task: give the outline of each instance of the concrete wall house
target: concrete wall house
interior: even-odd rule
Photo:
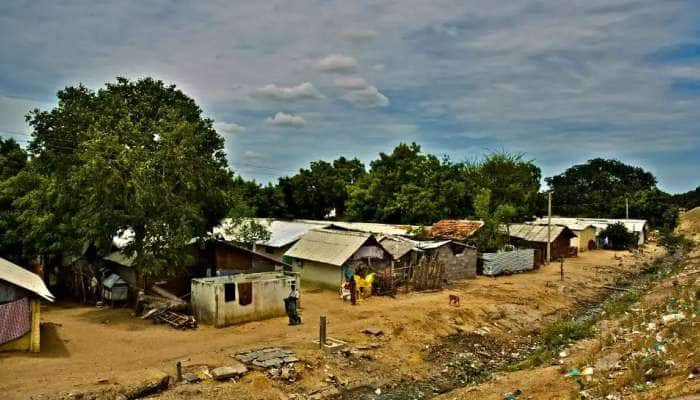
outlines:
[[[363,270],[369,270],[377,272],[386,272],[387,268],[391,269],[392,256],[386,251],[372,234],[368,233],[328,229],[317,229],[309,231],[284,255],[293,259],[292,265],[295,272],[300,272],[302,281],[334,289],[338,288],[343,280],[342,268],[347,267],[357,273]]]
[[[530,248],[538,250],[542,256],[542,259],[536,260],[536,264],[541,264],[546,258],[548,231],[548,226],[523,224],[511,224],[501,228],[504,233],[508,233],[510,238],[510,243],[520,248]],[[576,235],[569,229],[562,226],[551,226],[551,260],[568,257],[572,256],[571,240]]]
[[[0,351],[23,351],[40,352],[40,315],[41,299],[53,302],[54,298],[39,276],[7,260],[0,258]]]
[[[298,289],[300,284],[298,274],[287,272],[266,272],[262,273],[244,274],[194,279],[191,282],[191,303],[194,315],[199,322],[212,325],[216,327],[223,327],[244,322],[280,317],[285,315],[284,299],[290,295],[292,284]]]

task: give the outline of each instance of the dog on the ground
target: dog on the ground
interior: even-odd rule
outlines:
[[[456,295],[450,294],[449,297],[449,305],[452,305],[458,307],[460,306],[460,297]]]

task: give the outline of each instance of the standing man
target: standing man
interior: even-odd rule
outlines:
[[[297,311],[298,301],[300,294],[295,284],[292,284],[289,296],[285,300],[285,309],[286,309],[289,321],[289,325],[296,325],[301,324],[301,319],[299,316]]]
[[[353,275],[349,280],[350,299],[352,305],[356,305],[356,300],[357,290],[356,283],[355,279]]]

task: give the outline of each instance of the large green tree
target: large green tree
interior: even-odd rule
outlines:
[[[700,185],[698,187],[685,193],[673,195],[673,201],[677,206],[685,208],[689,210],[696,207],[700,207]]]
[[[13,203],[17,196],[14,190],[15,185],[11,182],[15,181],[17,176],[25,170],[27,163],[27,154],[14,139],[0,139],[0,256],[19,262],[22,255],[22,241],[15,228],[17,225],[18,212]]]
[[[672,202],[671,196],[659,190],[656,186],[656,179],[653,174],[641,168],[625,164],[617,160],[603,159],[598,158],[579,165],[572,166],[562,174],[545,178],[554,195],[553,213],[566,216],[624,218],[626,214],[626,201],[629,202],[629,217],[648,219],[654,227],[675,227],[677,211]]]
[[[503,152],[496,152],[487,155],[482,161],[466,163],[467,181],[472,185],[471,190],[478,194],[484,189],[488,189],[490,200],[487,212],[492,215],[500,205],[507,205],[511,207],[513,212],[512,218],[524,220],[533,216],[536,210],[541,177],[541,169],[531,160],[526,160],[522,154],[511,154]]]
[[[380,153],[379,159],[372,161],[370,171],[349,188],[349,197],[347,209],[347,218],[353,220],[373,221],[395,223],[430,224],[441,218],[462,217],[471,213],[472,201],[464,176],[463,165],[453,163],[446,159],[439,159],[434,155],[422,153],[420,146],[414,143],[409,145],[401,143],[390,154]]]
[[[34,110],[26,116],[34,135],[29,148],[33,156],[31,166],[35,188],[18,199],[15,204],[23,208],[19,229],[23,230],[37,253],[46,254],[74,254],[86,243],[94,243],[103,254],[110,250],[112,236],[128,229],[133,230],[133,239],[125,249],[126,254],[135,256],[135,266],[146,272],[158,273],[185,263],[188,254],[186,247],[193,238],[204,237],[232,208],[232,179],[226,163],[222,139],[213,128],[213,121],[202,116],[202,111],[193,100],[176,88],[150,78],[135,81],[119,78],[96,92],[81,85],[59,90],[57,107],[47,111]]]
[[[344,217],[348,195],[348,186],[352,185],[365,175],[364,164],[357,159],[348,159],[341,157],[330,163],[322,160],[311,162],[308,169],[301,169],[295,176],[279,178],[278,186],[283,195],[287,217],[319,219],[323,218],[333,211],[338,219]]]

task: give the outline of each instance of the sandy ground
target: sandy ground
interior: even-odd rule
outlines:
[[[205,326],[189,331],[180,331],[134,317],[131,310],[88,307],[70,304],[46,305],[42,311],[42,350],[40,354],[6,353],[0,355],[0,391],[2,399],[26,399],[35,394],[64,392],[98,386],[99,380],[108,384],[124,384],[142,378],[148,371],[159,370],[174,374],[175,363],[180,360],[186,365],[206,364],[210,366],[221,366],[231,362],[230,355],[240,350],[271,346],[283,346],[294,350],[307,365],[300,380],[292,387],[270,381],[260,373],[251,374],[238,383],[206,385],[183,389],[187,398],[227,398],[234,393],[251,393],[248,398],[284,398],[283,392],[308,392],[329,385],[323,381],[329,370],[341,381],[363,381],[377,386],[398,379],[411,379],[423,377],[429,366],[421,357],[421,351],[440,337],[456,332],[457,328],[469,330],[487,326],[493,334],[508,335],[519,332],[529,332],[570,311],[583,302],[597,298],[607,291],[602,286],[640,268],[664,252],[650,244],[642,255],[599,250],[582,253],[578,258],[565,260],[565,281],[560,281],[559,263],[555,263],[532,272],[495,278],[482,277],[459,282],[440,292],[399,294],[396,298],[375,297],[364,300],[354,307],[340,301],[334,293],[302,288],[302,315],[304,325],[288,327],[285,317],[219,329]],[[312,341],[318,334],[318,320],[321,315],[328,316],[328,335],[358,345],[376,341],[381,347],[373,351],[373,361],[349,365],[317,350]],[[380,339],[369,338],[360,331],[373,325],[384,330],[385,335]],[[448,306],[448,294],[457,294],[461,300],[461,307]],[[458,327],[449,322],[457,316],[465,323]]]
[[[436,398],[440,400],[474,399],[487,400],[502,400],[505,393],[519,389],[522,393],[517,399],[579,399],[579,391],[574,379],[566,376],[566,372],[575,367],[581,370],[612,353],[622,355],[621,368],[608,371],[595,371],[591,382],[586,385],[612,399],[650,399],[700,400],[700,375],[690,379],[692,371],[700,368],[700,322],[697,317],[700,286],[700,208],[696,208],[685,215],[678,230],[697,243],[682,263],[682,270],[671,278],[660,280],[621,316],[599,322],[597,335],[591,339],[579,341],[569,351],[569,355],[557,365],[506,373],[498,373],[481,385],[459,389]],[[658,337],[666,339],[666,349],[660,356],[666,363],[664,376],[654,380],[648,377],[629,376],[640,358],[634,354],[649,353]],[[686,318],[683,322],[665,325],[659,317],[670,312],[667,308],[670,299],[687,304],[684,314]],[[651,386],[641,391],[631,390],[635,384],[646,384],[651,381]],[[648,328],[650,323],[654,325],[653,329]],[[614,336],[618,340],[610,340]]]

